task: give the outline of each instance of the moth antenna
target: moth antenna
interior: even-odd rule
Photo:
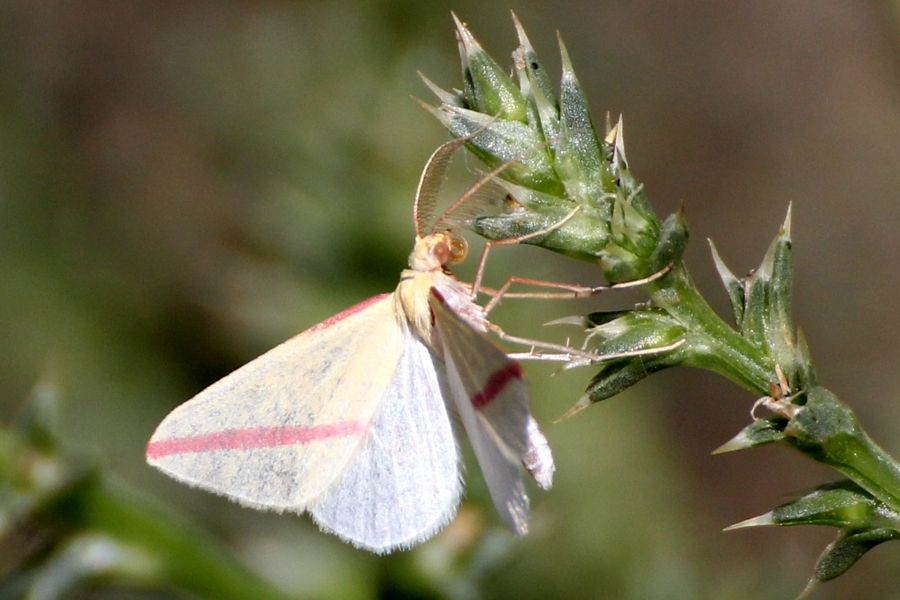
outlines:
[[[436,149],[428,160],[420,178],[415,196],[414,211],[414,221],[417,237],[422,237],[424,232],[434,230],[429,224],[433,218],[438,196],[445,181],[453,153],[470,138],[455,138],[443,144]]]
[[[460,207],[464,205],[483,206],[494,203],[497,197],[506,197],[509,193],[504,189],[501,193],[498,188],[503,188],[493,180],[508,167],[520,161],[536,148],[525,151],[500,165],[485,174],[471,186],[452,204],[435,219],[433,219],[438,195],[446,179],[452,155],[458,148],[488,129],[495,122],[494,118],[477,130],[465,136],[448,141],[438,147],[430,157],[422,173],[417,189],[414,206],[414,220],[417,237],[422,237],[423,233],[451,229],[458,223],[457,218],[462,217],[463,223],[467,217],[459,212]],[[541,142],[537,147],[544,147],[547,142]]]
[[[452,204],[436,219],[432,231],[449,228],[455,214],[461,206],[476,203],[485,204],[483,188],[489,193],[495,190],[492,186],[503,187],[493,182],[496,177],[509,166],[521,160],[524,155],[520,155],[500,165],[494,169],[488,172],[471,186]],[[501,195],[504,197],[509,193],[504,190]]]
[[[470,226],[476,217],[482,216],[491,208],[503,204],[507,199],[512,197],[509,190],[496,178],[488,178],[482,173],[480,179],[466,192],[470,194],[463,203],[456,203],[445,211],[435,223],[435,229],[452,229]]]
[[[497,176],[509,167],[521,161],[531,153],[547,147],[552,148],[557,138],[550,140],[544,140],[506,161],[487,173],[482,173],[482,177],[471,186],[435,220],[432,232],[442,229],[449,229],[456,221],[461,206],[466,205],[482,206],[496,205],[498,199],[512,198],[510,192],[501,183],[497,183]],[[491,124],[490,123],[464,139],[468,140],[476,136]]]

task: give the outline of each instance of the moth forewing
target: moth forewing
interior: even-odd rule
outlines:
[[[353,307],[272,349],[211,386],[171,412],[158,427],[147,447],[148,462],[182,482],[207,489],[253,507],[303,512],[307,504],[322,495],[355,456],[402,353],[403,331],[398,325],[392,296],[382,296]],[[348,375],[366,372],[366,377]]]

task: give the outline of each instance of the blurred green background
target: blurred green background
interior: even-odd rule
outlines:
[[[427,588],[458,598],[739,599],[791,598],[802,589],[833,530],[816,528],[721,532],[723,527],[768,510],[794,492],[838,477],[779,446],[714,457],[708,454],[747,423],[752,396],[711,374],[684,370],[659,374],[620,396],[555,425],[592,376],[589,369],[556,375],[549,365],[528,365],[535,413],[545,426],[559,468],[552,492],[533,491],[533,535],[516,541],[499,526],[474,463],[469,462],[469,498],[449,533],[408,554],[379,560],[318,531],[306,518],[258,513],[171,481],[143,463],[144,444],[163,415],[208,384],[287,337],[368,296],[393,289],[413,241],[411,210],[416,179],[428,155],[448,135],[409,95],[431,100],[417,69],[444,87],[458,87],[460,75],[450,11],[454,9],[493,56],[505,66],[517,42],[508,11],[514,8],[548,66],[558,68],[555,29],[562,33],[597,120],[624,113],[629,163],[662,217],[685,205],[694,238],[686,258],[701,289],[729,315],[704,239],[713,238],[726,262],[739,275],[756,266],[793,201],[796,266],[795,317],[807,334],[822,382],[853,406],[870,435],[896,456],[899,452],[900,328],[900,7],[886,2],[761,1],[750,3],[620,1],[507,3],[370,1],[308,2],[134,2],[1,0],[0,7],[0,415],[8,423],[40,375],[50,372],[62,388],[66,442],[94,453],[110,475],[180,511],[232,548],[242,561],[297,597],[348,598],[402,595],[384,584],[384,572],[410,573],[406,597],[427,597]],[[869,554],[845,576],[818,589],[813,598],[900,598],[900,546],[889,544]],[[596,284],[600,270],[532,248],[507,247],[493,253],[487,276],[495,286],[510,274]],[[540,329],[551,318],[640,302],[639,294],[609,294],[583,303],[503,303],[495,318],[511,332],[565,341],[565,332]],[[468,563],[448,562],[455,540],[475,534],[478,551]],[[448,185],[448,198],[472,181],[475,160],[467,159]],[[471,263],[456,272],[471,277]]]

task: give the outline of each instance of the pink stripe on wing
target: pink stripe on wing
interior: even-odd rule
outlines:
[[[509,361],[501,368],[493,373],[487,381],[482,389],[471,398],[471,403],[476,410],[485,407],[501,393],[511,381],[523,378],[523,371],[521,365],[517,362],[513,361]]]
[[[366,425],[359,421],[348,421],[341,423],[308,427],[283,426],[279,427],[252,427],[222,431],[200,435],[169,439],[149,443],[146,450],[146,459],[157,459],[176,454],[208,452],[219,450],[245,450],[257,448],[264,448],[301,443],[301,444],[336,437],[360,435],[366,431]]]
[[[347,318],[367,308],[371,305],[387,297],[390,294],[380,294],[359,303],[311,327],[303,333],[307,334],[326,329]]]

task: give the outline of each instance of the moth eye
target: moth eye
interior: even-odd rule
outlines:
[[[465,239],[460,237],[453,237],[450,241],[450,257],[448,262],[451,264],[457,264],[463,261],[466,257],[468,253],[468,245]]]

